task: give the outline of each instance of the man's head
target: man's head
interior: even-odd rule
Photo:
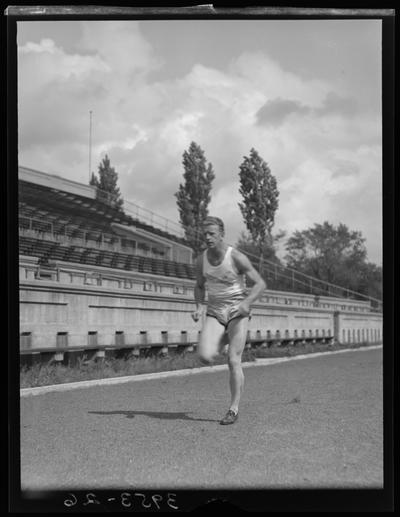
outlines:
[[[208,247],[214,247],[220,243],[223,239],[225,231],[224,230],[224,223],[220,218],[208,216],[205,219],[203,223],[203,231],[204,237]]]

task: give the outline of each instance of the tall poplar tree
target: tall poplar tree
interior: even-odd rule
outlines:
[[[208,214],[208,206],[211,198],[210,194],[212,185],[215,175],[211,163],[207,164],[204,152],[198,144],[191,142],[188,150],[183,153],[183,162],[184,171],[183,176],[184,182],[180,184],[178,190],[175,194],[177,202],[180,218],[180,222],[185,232],[185,237],[196,255],[202,250],[204,242],[202,236],[202,225],[203,221]]]
[[[266,162],[261,158],[256,150],[252,147],[249,157],[245,156],[240,168],[239,176],[240,180],[240,186],[239,191],[242,196],[243,200],[239,205],[245,224],[253,241],[257,248],[259,256],[259,270],[261,268],[266,246],[271,240],[271,231],[273,227],[275,218],[275,213],[278,207],[279,192],[277,188],[277,182]]]

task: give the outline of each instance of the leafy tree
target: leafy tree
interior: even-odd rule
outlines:
[[[253,241],[256,245],[259,257],[259,268],[261,268],[263,258],[266,244],[271,238],[271,231],[274,224],[275,214],[278,207],[278,202],[279,192],[277,188],[277,182],[266,162],[261,158],[256,150],[252,147],[249,158],[245,156],[243,161],[239,168],[240,186],[239,191],[243,198],[243,202],[238,204],[247,228]]]
[[[341,223],[335,226],[327,222],[316,224],[311,228],[301,231],[297,231],[286,241],[286,248],[287,254],[285,258],[287,266],[300,271],[324,281],[373,297],[372,292],[378,297],[380,290],[381,270],[374,265],[366,262],[367,255],[365,245],[365,240],[360,232],[351,230],[345,225]]]
[[[368,262],[360,269],[359,274],[359,278],[358,291],[362,293],[377,299],[382,300],[383,293],[382,290],[382,282],[383,278],[382,271],[382,267],[376,265]]]
[[[117,185],[118,179],[118,175],[114,167],[111,167],[110,160],[107,153],[98,166],[98,177],[96,177],[93,172],[90,181],[90,185],[97,187],[97,194],[98,198],[103,199],[105,195],[101,192],[105,192],[110,194],[107,199],[110,204],[119,210],[123,204],[123,200],[121,196],[120,190]]]
[[[185,232],[185,236],[196,256],[203,247],[203,240],[201,230],[202,222],[208,214],[208,207],[210,200],[210,193],[213,181],[215,177],[211,163],[206,164],[204,152],[198,144],[191,142],[189,149],[183,153],[184,183],[179,185],[179,190],[175,194],[179,211],[181,224]]]

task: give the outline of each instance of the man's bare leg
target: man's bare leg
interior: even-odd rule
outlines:
[[[236,318],[230,321],[228,326],[229,344],[228,362],[230,373],[230,383],[231,399],[230,410],[234,411],[237,415],[238,412],[239,404],[244,385],[244,377],[241,360],[246,340],[248,324],[248,318]]]
[[[197,351],[200,357],[203,362],[211,363],[214,358],[219,352],[219,345],[225,331],[225,327],[215,318],[210,316],[206,316],[201,333]]]

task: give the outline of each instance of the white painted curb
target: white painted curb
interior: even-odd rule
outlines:
[[[102,386],[119,384],[131,382],[156,379],[188,375],[200,373],[208,373],[227,369],[227,364],[213,366],[184,369],[178,370],[126,376],[75,382],[30,388],[26,388],[20,389],[20,396],[31,396],[43,394],[51,392],[66,391],[81,388],[86,388],[96,386]],[[300,360],[336,354],[364,351],[382,348],[382,345],[374,345],[360,348],[348,349],[326,352],[321,352],[311,353],[288,357],[270,358],[258,358],[254,362],[242,363],[244,368],[259,366],[264,366],[297,360]]]

